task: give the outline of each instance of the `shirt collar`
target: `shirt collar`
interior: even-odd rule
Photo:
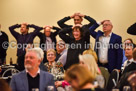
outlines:
[[[40,69],[38,69],[36,76],[33,77],[36,77],[39,73],[40,75]],[[27,73],[30,75],[28,70],[26,69],[25,68],[26,72]]]
[[[110,36],[111,38],[112,32],[108,35],[109,38]],[[103,36],[105,36],[106,37],[104,33]]]
[[[130,60],[127,61],[133,62],[134,61],[132,57]]]

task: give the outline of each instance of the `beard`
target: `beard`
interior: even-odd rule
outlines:
[[[25,65],[25,69],[29,69],[27,70],[34,68],[30,65]]]
[[[27,62],[25,64],[25,69],[29,69],[27,70],[32,69],[33,69],[33,65],[32,67],[31,63]]]

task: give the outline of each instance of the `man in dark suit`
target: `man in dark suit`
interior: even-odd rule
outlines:
[[[6,33],[0,30],[0,65],[4,64],[4,61],[5,63],[7,53],[6,53],[9,45],[8,44],[9,41],[8,36]],[[0,28],[1,30],[1,26],[0,24]]]
[[[46,89],[51,88],[49,89],[53,88],[55,89],[51,91],[57,90],[56,89],[54,85],[54,79],[52,75],[48,73],[41,70],[40,70],[39,66],[42,60],[43,60],[44,54],[42,50],[43,49],[37,48],[31,48],[33,49],[28,49],[25,56],[25,60],[24,64],[25,66],[25,70],[17,74],[12,77],[10,85],[12,89],[12,91],[49,91]]]
[[[95,50],[98,56],[99,62],[98,60],[98,65],[101,66],[108,68],[109,72],[110,72],[114,69],[119,69],[119,70],[121,69],[121,65],[123,56],[123,51],[121,47],[122,42],[122,38],[120,36],[113,33],[112,32],[113,25],[112,24],[110,21],[111,20],[105,20],[100,23],[97,23],[93,25],[93,26],[89,28],[90,32],[90,34],[91,34],[94,39],[95,37]],[[100,31],[96,32],[95,29],[99,27],[102,23],[103,28],[103,32],[99,30]]]
[[[136,70],[136,47],[133,51],[133,60],[135,61],[131,62],[128,66],[126,66],[122,74],[123,75],[131,71],[132,71]]]
[[[136,35],[136,23],[132,24],[127,30],[127,33],[134,35]]]
[[[84,28],[84,35],[87,30],[87,32],[89,31],[89,27],[91,27],[96,21],[92,18],[90,16],[84,15],[80,13],[74,13],[72,16],[65,17],[57,22],[59,26],[62,28],[70,28],[70,27],[73,27],[73,25],[67,25],[67,24],[65,24],[66,21],[70,20],[70,19],[73,19],[74,20],[74,24],[76,25],[76,24],[81,24],[82,25],[83,18],[84,18],[89,21],[89,24],[85,24],[85,25],[83,25],[83,28]],[[72,34],[72,31],[69,32],[68,34],[69,34],[69,36],[73,38],[73,34]],[[89,34],[89,33],[88,33]]]
[[[44,52],[44,58],[43,62],[46,63],[44,62],[48,62],[46,56],[46,51],[50,49],[55,49],[56,45],[56,37],[58,33],[61,29],[57,27],[53,26],[54,27],[49,26],[45,26],[44,28],[43,26],[44,32],[44,33],[39,32],[38,35],[38,36],[40,39],[40,48],[42,48]],[[51,29],[56,30],[55,32],[51,32]]]

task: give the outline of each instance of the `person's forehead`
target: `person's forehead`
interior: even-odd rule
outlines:
[[[32,51],[28,51],[26,54],[26,56],[36,56],[36,53]]]
[[[130,40],[126,40],[125,43],[131,43],[131,41]]]
[[[77,16],[74,17],[74,19],[81,19],[81,17],[77,15]]]
[[[75,28],[73,31],[79,32],[80,31],[79,28]]]
[[[53,53],[55,52],[52,51],[48,52],[48,54],[55,54]]]
[[[63,45],[66,44],[62,41],[59,41],[58,40],[57,45]]]
[[[26,27],[26,25],[21,25],[21,27]]]
[[[111,22],[109,21],[105,21],[104,24],[111,24]]]
[[[51,31],[51,29],[50,28],[46,28],[45,31]]]

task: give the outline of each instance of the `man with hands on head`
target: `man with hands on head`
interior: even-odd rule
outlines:
[[[89,16],[79,13],[75,13],[71,16],[69,16],[62,19],[57,22],[60,27],[63,28],[68,28],[73,26],[73,25],[69,25],[65,24],[65,22],[71,19],[75,20],[74,21],[74,25],[78,24],[81,24],[82,25],[84,29],[83,28],[84,32],[88,31],[89,31],[89,27],[91,27],[96,21],[92,18]],[[82,24],[83,18],[84,18],[89,21],[89,24],[83,25]],[[70,37],[73,37],[72,32],[70,32],[68,33]],[[86,33],[84,33],[84,34],[85,34]]]
[[[112,30],[113,26],[110,20],[105,20],[99,23],[96,23],[92,26],[89,28],[91,36],[94,38],[95,38],[95,50],[98,56],[98,65],[101,66],[108,68],[109,72],[112,72],[113,69],[119,69],[120,71],[123,57],[123,51],[121,47],[122,41],[122,40],[121,36],[118,35],[113,33]],[[101,24],[103,28],[103,32],[99,30],[98,32],[95,31]]]
[[[16,24],[12,26],[9,27],[9,29],[11,33],[14,37],[16,39],[18,47],[17,45],[18,49],[17,47],[17,58],[18,68],[20,71],[24,70],[24,61],[25,51],[26,53],[25,49],[27,45],[28,44],[32,44],[34,39],[38,33],[38,31],[39,33],[41,29],[42,31],[42,28],[37,26],[33,24],[21,23],[23,24]],[[29,28],[34,28],[34,31],[29,33]],[[19,28],[20,28],[20,32],[22,33],[18,33],[17,31],[14,30],[18,28]]]
[[[58,34],[58,33],[61,29],[57,27],[53,26],[44,26],[43,29],[44,29],[44,33],[39,32],[38,35],[38,36],[40,39],[40,48],[42,48],[44,52],[44,58],[43,62],[46,63],[44,62],[48,62],[46,56],[46,52],[50,49],[55,49],[56,45],[56,37]],[[57,31],[54,32],[51,32],[52,29]]]

